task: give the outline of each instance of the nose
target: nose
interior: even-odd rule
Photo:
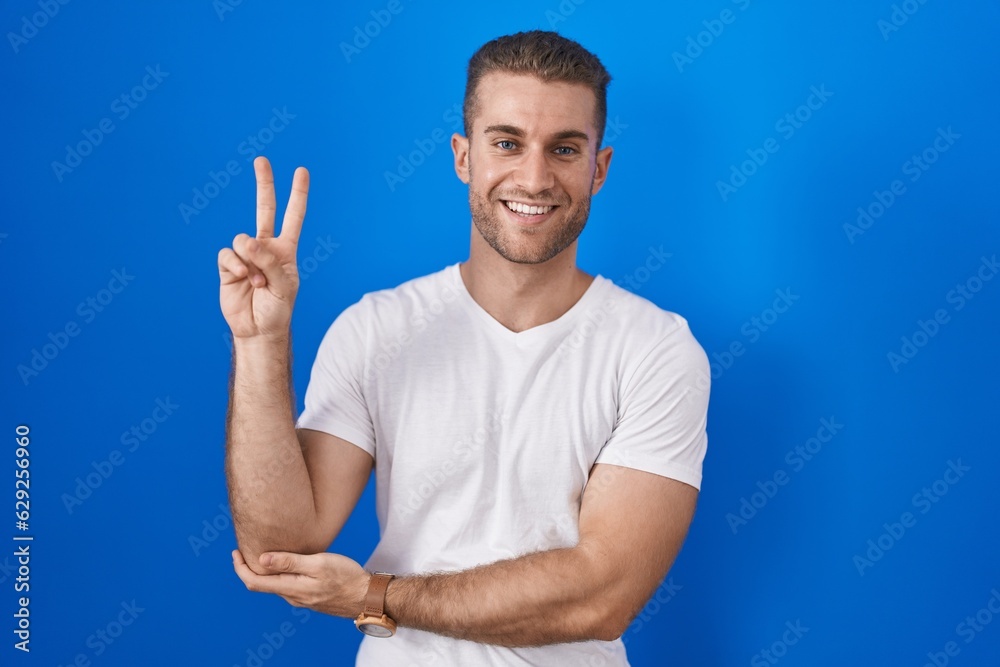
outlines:
[[[524,153],[523,157],[518,163],[513,175],[515,184],[525,191],[534,195],[550,189],[555,185],[555,176],[544,150],[536,149],[530,149]]]

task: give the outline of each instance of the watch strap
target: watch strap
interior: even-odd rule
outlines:
[[[371,576],[365,602],[364,612],[366,616],[371,616],[380,617],[384,615],[385,598],[389,582],[394,576],[393,574],[377,572]]]

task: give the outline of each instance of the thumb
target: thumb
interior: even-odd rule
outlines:
[[[275,572],[296,573],[304,573],[308,566],[306,560],[309,556],[286,552],[264,552],[259,557],[259,563],[263,566]]]
[[[294,296],[296,287],[292,277],[286,273],[285,268],[277,256],[256,239],[248,239],[246,243],[246,252],[250,261],[264,276],[265,282],[260,284],[254,283],[255,287],[271,286],[272,291],[283,297]]]

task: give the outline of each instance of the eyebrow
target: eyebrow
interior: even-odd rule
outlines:
[[[521,129],[515,126],[498,124],[485,127],[484,134],[506,134],[522,138],[525,136],[525,132]],[[557,141],[569,139],[580,139],[585,141],[589,141],[589,136],[584,132],[577,130],[563,130],[554,134],[552,138]]]

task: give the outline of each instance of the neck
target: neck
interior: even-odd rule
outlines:
[[[519,264],[506,260],[484,241],[473,225],[469,261],[460,264],[461,277],[472,298],[495,319],[511,331],[520,332],[558,319],[574,305],[588,289],[594,278],[576,267],[575,262],[577,246],[576,240],[558,255],[541,264]]]

